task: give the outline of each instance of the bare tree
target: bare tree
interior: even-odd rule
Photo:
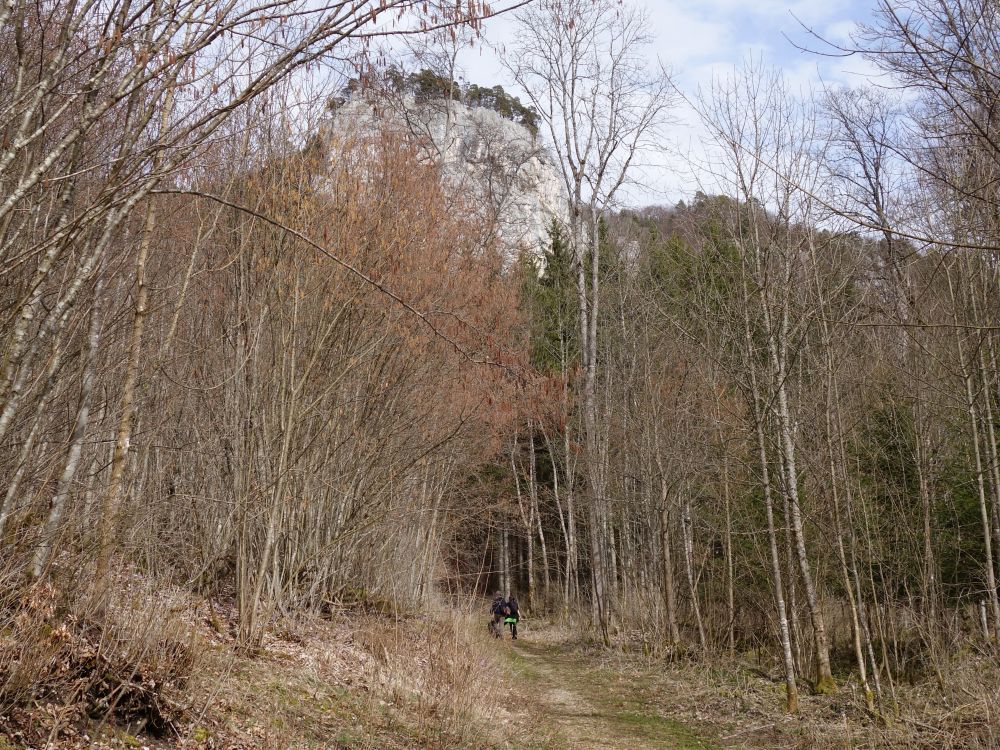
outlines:
[[[610,579],[608,574],[609,512],[597,399],[601,261],[600,225],[603,218],[656,144],[658,129],[664,124],[671,101],[670,79],[661,69],[651,72],[645,57],[650,43],[644,11],[607,0],[544,0],[517,13],[518,40],[505,59],[509,71],[538,114],[562,173],[568,199],[569,231],[576,273],[583,379],[582,396],[587,463],[585,469],[591,495],[588,510],[593,599],[603,639],[608,641]]]

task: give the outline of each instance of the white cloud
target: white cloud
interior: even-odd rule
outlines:
[[[707,0],[696,4],[682,0],[651,0],[647,5],[650,14],[649,28],[654,41],[650,51],[651,58],[661,60],[673,70],[679,87],[689,96],[695,96],[699,87],[708,88],[713,78],[726,77],[750,55],[764,63],[781,69],[792,92],[834,84],[859,85],[876,74],[871,64],[857,56],[840,58],[811,55],[795,47],[818,48],[820,44],[806,29],[812,29],[830,40],[847,40],[858,21],[867,21],[871,14],[872,0]],[[664,144],[664,153],[653,156],[640,178],[641,185],[628,192],[629,203],[672,203],[712,184],[712,177],[702,166],[706,161],[704,146],[705,132],[694,110],[682,103]],[[499,56],[514,38],[516,27],[513,17],[494,18],[484,24],[484,36],[491,46],[480,44],[464,53],[459,62],[469,81],[491,85],[499,83],[521,95],[506,76]]]

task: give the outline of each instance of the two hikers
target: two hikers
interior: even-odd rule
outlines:
[[[504,626],[509,624],[513,640],[517,640],[517,624],[519,620],[519,607],[516,597],[511,596],[508,602],[504,598],[502,592],[496,591],[491,604],[491,616],[490,629],[495,638],[502,639]]]

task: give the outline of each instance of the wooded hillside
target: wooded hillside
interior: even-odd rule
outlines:
[[[998,105],[1000,26],[988,0],[880,0],[874,24],[857,29],[851,54],[865,56],[890,84],[802,93],[757,62],[697,93],[680,91],[666,71],[645,62],[654,43],[641,10],[609,0],[536,0],[513,12],[520,34],[503,60],[520,96],[496,86],[455,83],[455,59],[497,7],[410,2],[104,4],[5,0],[0,18],[0,729],[29,743],[53,742],[93,720],[192,742],[195,710],[179,698],[203,667],[192,633],[208,627],[233,655],[254,659],[282,629],[353,613],[400,619],[454,683],[434,709],[438,744],[491,746],[463,734],[456,695],[475,686],[467,633],[449,619],[443,646],[418,624],[460,610],[484,614],[490,593],[516,594],[526,615],[570,627],[580,636],[668,663],[747,664],[784,687],[773,703],[794,714],[805,692],[846,701],[861,727],[932,726],[934,747],[996,747],[1000,627],[1000,251]],[[441,179],[440,146],[391,125],[363,134],[331,130],[329,102],[343,87],[344,60],[364,69],[365,96],[392,107],[392,92],[495,108],[549,148],[565,182],[566,221],[553,221],[547,245],[512,261],[497,243],[497,221]],[[654,159],[682,101],[699,115],[706,135],[704,183],[673,207],[626,207],[626,191]],[[419,73],[379,64],[363,41],[405,33],[419,50]]]

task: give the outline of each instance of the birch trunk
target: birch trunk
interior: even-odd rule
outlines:
[[[749,397],[760,468],[760,481],[764,498],[772,577],[778,621],[779,637],[781,645],[785,671],[786,699],[786,708],[789,713],[798,713],[798,695],[788,618],[786,610],[777,535],[774,518],[773,494],[764,428],[763,398],[758,383],[748,304],[750,299],[746,276],[742,280],[742,290],[743,336],[750,383]]]
[[[89,423],[91,400],[95,376],[95,366],[101,331],[101,308],[104,285],[99,280],[95,287],[86,347],[78,406],[64,467],[52,500],[48,518],[32,562],[31,575],[36,579],[41,577],[49,560],[54,540],[59,530],[67,501],[78,468]]]

